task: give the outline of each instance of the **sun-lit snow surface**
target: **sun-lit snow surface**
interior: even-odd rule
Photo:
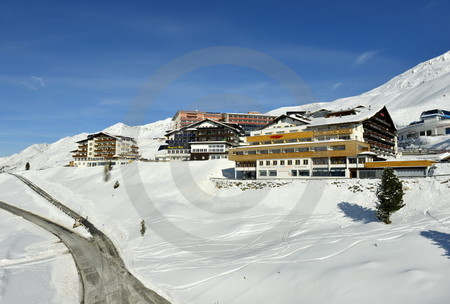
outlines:
[[[101,168],[56,168],[38,172],[28,171],[24,175],[76,210],[89,215],[89,219],[108,234],[119,248],[128,266],[146,285],[164,293],[176,303],[354,303],[363,300],[367,303],[446,303],[450,297],[448,282],[450,278],[450,176],[407,180],[404,185],[406,206],[393,216],[393,224],[385,225],[376,221],[373,210],[376,180],[295,181],[281,187],[249,190],[243,191],[238,188],[216,188],[209,178],[225,175],[233,163],[220,160],[206,162],[152,163],[139,163],[114,168],[110,182],[103,182]],[[438,174],[450,174],[450,165],[438,164]],[[142,238],[139,232],[142,218],[146,221],[147,233]],[[11,191],[0,184],[0,192]],[[112,188],[117,179],[120,188]],[[9,287],[4,283],[3,290]]]
[[[73,259],[68,250],[55,236],[19,217],[13,215],[0,209],[0,303],[37,303],[72,304],[79,303],[79,285],[78,276]]]
[[[385,84],[361,95],[340,99],[330,102],[306,104],[301,106],[285,107],[270,111],[268,114],[277,115],[283,114],[287,111],[300,110],[318,110],[324,108],[332,110],[346,109],[360,105],[370,106],[374,108],[387,107],[398,127],[404,126],[419,119],[421,112],[437,108],[449,110],[450,100],[450,51],[442,55],[422,63],[392,79]],[[22,169],[27,161],[36,169],[54,167],[66,165],[72,160],[70,151],[77,148],[76,141],[83,139],[88,134],[80,134],[75,136],[62,139],[52,144],[44,144],[34,145],[15,155],[8,157],[0,158],[0,169],[4,166],[6,170]],[[127,126],[121,122],[103,130],[113,134],[128,136],[136,138],[143,158],[152,159],[157,152],[158,147],[165,142],[163,138],[165,131],[172,128],[171,118],[140,126]],[[436,137],[417,144],[427,148],[442,149],[448,149],[450,145],[448,138]]]
[[[309,104],[300,106],[279,108],[268,113],[278,115],[290,110],[318,110],[324,108],[332,110],[344,109],[354,107],[359,105],[370,106],[377,108],[385,105],[390,112],[395,123],[399,126],[403,126],[419,119],[421,112],[432,109],[449,109],[450,103],[450,51],[442,55],[422,63],[411,69],[397,76],[381,86],[370,91],[357,96],[339,99],[332,102]]]

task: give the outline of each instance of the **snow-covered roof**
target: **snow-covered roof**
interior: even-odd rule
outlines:
[[[311,122],[308,126],[315,126],[328,125],[348,123],[352,123],[361,122],[366,120],[372,117],[377,113],[385,107],[367,108],[358,107],[358,109],[350,109],[346,110],[354,110],[355,114],[353,115],[327,117],[311,118]],[[345,110],[341,110],[339,111],[330,112],[332,113],[345,112]]]
[[[232,129],[238,133],[242,133],[243,131],[239,124],[233,123],[226,123],[213,120],[207,118],[205,119],[180,128],[169,131],[164,135],[166,136],[184,130],[194,130],[198,129],[196,127],[201,124],[205,122],[210,122],[214,124],[220,125],[227,128]]]

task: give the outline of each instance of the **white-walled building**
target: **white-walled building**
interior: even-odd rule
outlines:
[[[139,158],[138,146],[133,138],[122,136],[113,135],[103,132],[89,135],[86,139],[77,142],[78,144],[78,150],[71,151],[74,159],[73,164],[76,167],[90,167],[101,166],[110,163],[113,165],[120,165],[128,163]]]
[[[267,127],[262,130],[252,132],[250,137],[246,137],[247,145],[229,150],[229,159],[236,162],[235,168],[236,178],[255,178],[260,179],[277,178],[334,177],[357,177],[359,170],[364,168],[366,163],[377,159],[397,155],[396,128],[386,108],[376,109],[361,107],[338,111],[319,110],[313,113],[300,112],[296,113],[288,113],[277,118]]]
[[[443,110],[437,109],[422,112],[420,117],[420,121],[414,122],[407,126],[398,130],[399,145],[407,145],[413,141],[417,138],[424,136],[435,136],[450,135],[450,111]]]

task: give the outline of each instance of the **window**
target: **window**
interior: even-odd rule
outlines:
[[[263,166],[263,161],[259,161],[259,165],[262,166]]]
[[[316,165],[327,165],[328,163],[328,158],[313,158],[312,161],[313,159],[313,164]]]
[[[355,158],[349,158],[349,163],[352,164],[356,164],[357,163],[357,159]]]
[[[358,163],[362,164],[366,162],[365,158],[358,158]]]
[[[308,137],[309,138],[301,138],[300,141],[303,142],[308,142],[312,141],[312,138]]]
[[[270,151],[272,152],[270,153],[281,153],[281,149],[274,149]]]
[[[269,170],[269,176],[277,176],[277,171],[275,170]]]
[[[308,165],[309,164],[309,160],[308,159],[304,159],[303,161],[303,165]]]
[[[267,170],[259,170],[259,176],[267,176]]]
[[[313,150],[316,151],[327,151],[327,146],[316,146],[318,147],[313,147]]]
[[[330,174],[330,176],[345,176],[345,169],[343,168],[334,168],[336,169],[331,169]]]
[[[299,175],[300,176],[310,176],[310,171],[308,170],[300,170],[298,171]]]
[[[287,153],[293,153],[294,152],[294,148],[289,148],[284,150],[286,154]]]
[[[270,161],[266,161],[266,166],[270,166]]]
[[[259,150],[259,153],[262,154],[268,154],[268,150]]]
[[[292,160],[288,160],[287,163],[288,165],[292,165]]]
[[[297,170],[291,170],[291,176],[297,176]]]
[[[431,136],[432,134],[432,130],[427,130],[426,133],[427,136]]]
[[[298,152],[308,152],[309,151],[309,147],[306,147],[302,148],[297,148],[295,149],[297,153]]]
[[[273,165],[277,165],[278,164],[277,160],[274,160],[273,163]]]
[[[346,164],[346,158],[344,157],[333,157],[330,159],[331,163],[332,164]]]
[[[329,172],[327,169],[314,169],[312,175],[315,176],[329,176],[330,173]]]
[[[300,165],[301,164],[301,160],[295,160],[295,165]]]
[[[280,165],[285,165],[285,161],[283,160],[281,160],[280,163]]]
[[[331,146],[331,150],[345,150],[345,145],[339,145],[337,146]]]

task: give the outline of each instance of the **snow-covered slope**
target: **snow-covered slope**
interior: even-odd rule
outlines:
[[[152,159],[157,152],[157,150],[161,144],[163,144],[165,140],[164,135],[166,130],[169,130],[173,128],[171,118],[167,118],[167,119],[144,125],[140,126],[129,126],[122,123],[118,123],[114,125],[103,130],[104,131],[113,134],[117,135],[121,135],[130,137],[135,138],[139,146],[141,157],[148,159]]]
[[[87,137],[88,133],[82,133],[74,136],[64,138],[52,144],[39,144],[33,145],[18,153],[8,157],[0,158],[0,168],[7,171],[16,170],[23,170],[28,161],[33,169],[43,169],[68,165],[71,160],[73,160],[70,152],[77,148],[76,142]],[[112,134],[132,137],[136,139],[139,146],[142,157],[147,158],[152,158],[159,146],[164,140],[161,139],[166,131],[172,128],[172,123],[170,118],[141,126],[129,126],[122,123],[118,123],[103,130]]]
[[[378,108],[386,105],[396,124],[400,127],[418,119],[422,111],[431,109],[440,108],[449,110],[450,102],[450,51],[442,55],[420,64],[396,77],[385,84],[361,95],[336,100],[331,102],[321,103],[314,103],[300,106],[279,108],[268,113],[274,115],[282,114],[290,110],[316,110],[322,108],[333,110],[343,109],[361,105],[370,106]],[[67,137],[50,145],[44,144],[34,145],[15,155],[8,157],[0,158],[0,169],[3,167],[8,170],[20,169],[24,167],[25,163],[29,161],[33,168],[38,169],[66,165],[71,159],[70,151],[76,149],[75,142],[85,137],[87,134],[81,134],[71,137]],[[164,142],[162,138],[166,130],[173,128],[170,118],[141,126],[127,126],[121,122],[103,130],[113,134],[136,138],[143,158],[153,158],[159,146]],[[448,138],[442,142],[431,139],[430,147],[449,148]]]
[[[202,304],[223,303],[326,303],[330,304],[351,303],[447,303],[450,296],[448,281],[450,277],[450,213],[448,176],[404,180],[406,206],[392,216],[393,224],[386,225],[376,220],[374,207],[377,180],[327,180],[298,181],[272,188],[255,187],[260,182],[250,181],[240,182],[241,188],[231,186],[231,181],[216,188],[209,176],[219,176],[234,165],[228,160],[214,160],[209,162],[135,163],[113,169],[110,181],[102,181],[102,168],[54,168],[43,171],[28,171],[23,174],[67,205],[85,215],[114,241],[129,268],[146,285],[166,295],[173,304],[190,303]],[[0,200],[29,201],[38,195],[17,190],[10,186],[18,181],[10,175],[0,175]],[[13,276],[7,272],[2,289],[6,296],[16,285],[7,280]],[[450,174],[450,164],[438,164],[437,174]],[[144,218],[147,229],[145,236],[140,235],[140,223]],[[63,282],[52,276],[51,283],[64,288]],[[34,270],[19,266],[31,276]],[[0,229],[0,239],[5,239],[6,233]],[[117,180],[121,185],[117,188],[112,187]],[[250,189],[241,191],[246,184]],[[8,258],[14,261],[18,255]]]
[[[7,171],[20,169],[24,169],[27,162],[29,162],[32,169],[43,169],[47,168],[67,165],[71,159],[71,155],[70,151],[74,150],[77,146],[76,141],[80,140],[88,134],[83,133],[73,136],[63,138],[52,144],[35,144],[18,153],[8,157],[0,158],[0,168]]]
[[[390,112],[397,126],[403,126],[419,119],[421,111],[438,108],[449,110],[450,104],[450,51],[442,55],[422,63],[392,79],[383,85],[370,91],[360,95],[336,100],[332,102],[320,103],[316,103],[292,107],[284,107],[270,111],[269,114],[278,115],[290,110],[314,110],[325,108],[332,110],[344,109],[360,105],[371,106],[376,108],[386,106]]]

